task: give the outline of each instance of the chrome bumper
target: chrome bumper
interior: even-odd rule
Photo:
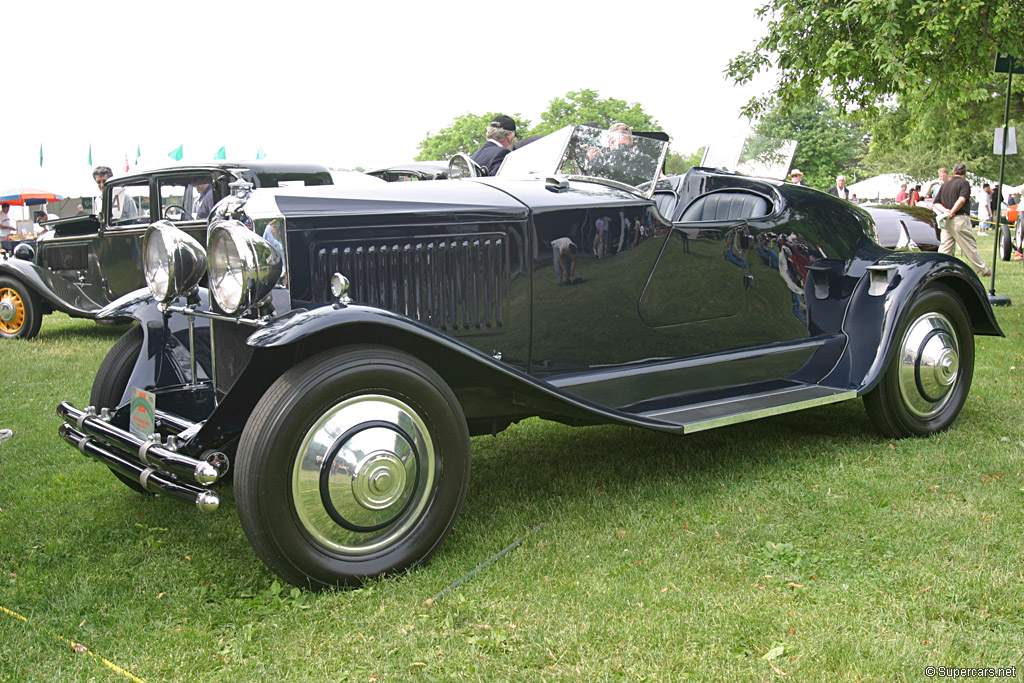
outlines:
[[[112,470],[135,480],[148,491],[193,504],[202,510],[212,512],[219,506],[219,498],[216,493],[205,488],[217,480],[221,473],[213,464],[177,452],[174,438],[169,436],[167,444],[158,435],[144,440],[110,423],[104,414],[99,416],[91,406],[84,411],[77,409],[68,402],[61,402],[57,408],[57,414],[67,421],[59,427],[58,433],[84,455],[98,460]]]

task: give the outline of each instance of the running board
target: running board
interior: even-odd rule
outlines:
[[[686,434],[833,403],[856,398],[858,394],[855,390],[843,390],[817,385],[799,385],[794,387],[673,408],[664,408],[637,414],[641,417],[681,426]]]

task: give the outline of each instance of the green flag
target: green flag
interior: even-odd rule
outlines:
[[[41,142],[40,147],[39,164],[41,168],[43,165],[43,147]]]
[[[168,153],[168,156],[177,161],[180,161],[183,157],[183,143],[175,149]]]
[[[91,142],[89,145],[88,160],[88,165],[91,167],[93,164],[92,155]]]
[[[262,147],[259,147],[256,157],[257,160],[261,160],[265,158],[266,154]]]
[[[226,147],[222,146],[217,152],[213,158],[216,159],[222,160],[226,159]]]
[[[138,163],[141,156],[141,148],[138,144],[137,147],[136,159],[135,163],[138,167]]]

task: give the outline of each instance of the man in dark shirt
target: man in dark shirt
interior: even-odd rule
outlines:
[[[965,180],[966,165],[958,162],[953,169],[953,176],[939,188],[932,207],[939,218],[941,230],[939,252],[952,255],[958,245],[964,258],[981,278],[991,274],[978,251],[976,240],[971,225],[969,212],[971,191],[970,184]]]
[[[474,152],[471,159],[483,168],[486,175],[491,176],[496,174],[505,156],[512,150],[515,137],[516,125],[512,118],[504,115],[499,115],[490,123],[486,131],[486,139],[483,145]]]

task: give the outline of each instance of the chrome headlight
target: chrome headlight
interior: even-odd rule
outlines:
[[[168,221],[158,221],[149,227],[143,239],[144,269],[145,280],[153,296],[160,302],[167,303],[182,295],[186,295],[195,290],[207,267],[206,254],[201,244]]]
[[[268,296],[281,277],[283,263],[280,253],[268,242],[248,229],[239,221],[230,220],[220,222],[212,226],[209,233],[209,284],[215,302],[222,311],[230,315],[234,315],[259,304]]]

